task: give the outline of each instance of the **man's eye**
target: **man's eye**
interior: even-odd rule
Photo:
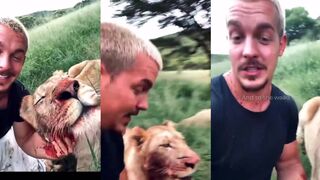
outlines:
[[[261,36],[259,39],[259,41],[263,44],[269,44],[270,43],[272,39],[270,37],[266,36]]]
[[[233,33],[235,34],[231,34],[230,39],[232,42],[232,43],[237,44],[238,44],[242,41],[243,37],[243,36],[237,33]]]
[[[14,61],[21,62],[24,58],[24,56],[22,55],[17,55],[15,54],[11,56],[12,60]]]
[[[138,95],[138,94],[142,93],[144,89],[143,88],[142,86],[136,86],[138,87],[133,87],[133,90],[134,94]]]
[[[13,56],[13,60],[16,61],[21,61],[22,58],[15,56]]]

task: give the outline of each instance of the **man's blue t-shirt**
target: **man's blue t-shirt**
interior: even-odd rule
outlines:
[[[285,94],[273,84],[271,93],[269,106],[264,112],[253,112],[244,108],[240,105],[232,94],[223,76],[222,75],[212,79],[211,90],[212,136],[212,179],[217,180],[269,180],[273,169],[281,155],[284,145],[294,141],[296,136],[296,132],[298,120],[298,111],[294,100],[289,96]]]
[[[124,146],[122,134],[118,133],[118,132],[111,130],[107,129],[109,130],[102,130],[101,133],[101,171],[102,179],[105,180],[119,180],[120,174],[121,172],[124,168]]]

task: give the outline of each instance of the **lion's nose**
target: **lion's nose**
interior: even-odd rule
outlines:
[[[57,89],[57,99],[60,100],[67,100],[73,97],[76,97],[77,92],[79,89],[79,82],[75,80],[71,80],[65,79],[60,82]]]
[[[190,167],[190,168],[194,169],[197,164],[199,163],[200,159],[199,155],[192,151],[190,151],[188,155],[180,158],[184,160],[183,161],[186,167]]]

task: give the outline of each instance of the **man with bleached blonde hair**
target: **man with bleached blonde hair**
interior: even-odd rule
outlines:
[[[102,149],[101,154],[102,158],[101,167],[103,179],[119,179],[119,173],[124,169],[123,155],[124,151],[122,135],[125,131],[127,126],[130,121],[132,116],[138,115],[139,111],[148,110],[148,92],[153,87],[159,72],[162,68],[162,59],[158,50],[150,41],[140,37],[129,28],[113,23],[102,23],[101,26],[101,106]]]

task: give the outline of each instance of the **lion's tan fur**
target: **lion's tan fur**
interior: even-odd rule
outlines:
[[[125,165],[129,180],[154,180],[158,179],[165,180],[171,180],[185,178],[190,178],[191,174],[195,172],[198,163],[200,159],[198,155],[187,145],[182,134],[177,131],[176,130],[171,122],[166,122],[166,124],[162,125],[153,126],[145,130],[139,127],[127,130],[124,136],[125,152]],[[184,170],[178,171],[172,170],[177,167],[180,167]],[[185,166],[189,162],[195,165],[191,167]]]
[[[100,92],[100,59],[96,59],[98,60],[86,60],[81,62],[76,65],[69,68],[68,73],[69,77],[75,78],[83,83],[93,87],[97,92]]]
[[[297,132],[297,139],[300,144],[304,141],[305,148],[312,167],[312,175],[311,180],[320,180],[320,145],[319,141],[320,137],[320,113],[319,109],[320,105],[320,96],[312,98],[303,104],[303,106],[299,113],[299,122]]]
[[[99,60],[88,61],[88,60],[72,66],[69,70],[71,76],[61,71],[57,71],[45,82],[38,87],[32,95],[24,97],[21,106],[20,113],[21,117],[31,124],[44,138],[50,139],[52,133],[60,135],[63,135],[66,129],[74,135],[76,142],[74,153],[77,159],[77,171],[85,171],[98,170],[96,169],[92,169],[94,160],[90,147],[92,148],[98,162],[100,162],[100,91],[97,91],[94,86],[100,87],[100,68],[96,68],[101,65]],[[59,99],[65,91],[69,97],[66,99]],[[76,88],[77,81],[78,83]]]
[[[192,116],[182,120],[177,124],[179,125],[186,126],[191,127],[189,126],[206,127],[210,127],[211,117],[211,109],[204,109],[202,110],[201,110]]]

